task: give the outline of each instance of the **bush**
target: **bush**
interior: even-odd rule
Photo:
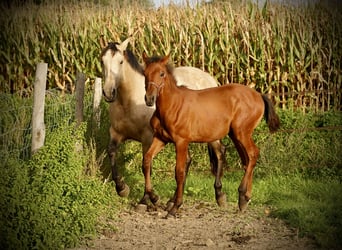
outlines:
[[[97,219],[111,203],[112,198],[110,195],[111,187],[103,184],[97,176],[87,176],[84,171],[89,163],[89,155],[94,154],[88,150],[84,140],[85,126],[75,129],[75,124],[62,126],[47,136],[45,146],[38,151],[30,160],[20,162],[16,160],[6,159],[3,176],[0,181],[1,196],[0,201],[0,221],[1,249],[60,249],[77,245],[81,238],[87,235],[95,235]]]

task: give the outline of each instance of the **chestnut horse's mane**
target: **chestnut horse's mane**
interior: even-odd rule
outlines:
[[[146,60],[145,64],[157,63],[163,58],[160,56],[154,56],[146,58]],[[173,75],[173,72],[174,68],[169,62],[166,66],[167,69],[169,73]]]
[[[163,58],[160,56],[153,56],[151,57],[145,58],[146,60],[145,64],[157,63]],[[172,64],[168,63],[166,66],[168,73],[170,73],[170,74],[174,79],[175,83],[177,82],[176,78],[174,74],[174,66]],[[179,88],[185,88],[189,89],[190,88],[186,85],[182,84],[183,85],[178,85]]]

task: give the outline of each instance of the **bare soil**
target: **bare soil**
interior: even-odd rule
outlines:
[[[287,226],[283,221],[269,216],[269,209],[262,207],[249,207],[246,212],[242,213],[238,212],[235,204],[230,204],[225,208],[220,208],[214,203],[184,203],[180,209],[177,217],[165,219],[166,212],[161,208],[138,212],[133,208],[121,212],[118,221],[114,222],[118,229],[117,231],[105,230],[99,238],[94,240],[89,241],[86,245],[73,250],[96,249],[174,249],[273,249],[317,249],[312,239],[298,237],[298,231]]]

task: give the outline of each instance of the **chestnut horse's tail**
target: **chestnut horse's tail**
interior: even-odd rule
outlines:
[[[266,95],[262,95],[263,100],[265,105],[265,108],[264,115],[270,131],[271,133],[275,132],[279,129],[280,125],[280,121],[278,116],[275,111],[274,107],[271,101]]]

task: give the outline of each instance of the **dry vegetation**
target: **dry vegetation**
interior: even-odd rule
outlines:
[[[120,8],[109,5],[99,5],[84,3],[72,4],[68,3],[47,5],[28,5],[19,8],[3,9],[1,17],[0,72],[1,91],[26,95],[31,94],[35,67],[38,62],[44,61],[49,64],[48,88],[58,88],[63,91],[73,91],[76,70],[85,72],[92,83],[95,76],[101,76],[99,57],[100,51],[99,38],[102,34],[107,41],[120,41],[134,33],[134,40],[131,48],[139,58],[144,50],[149,54],[160,54],[171,53],[175,65],[192,65],[203,69],[211,73],[223,84],[229,82],[238,82],[254,86],[261,92],[273,93],[279,105],[285,105],[326,110],[332,108],[340,110],[342,74],[341,70],[342,46],[342,14],[340,6],[329,7],[320,2],[313,6],[299,7],[271,4],[259,9],[256,5],[244,2],[233,1],[228,3],[201,6],[194,9],[173,7],[154,9],[136,7]]]

